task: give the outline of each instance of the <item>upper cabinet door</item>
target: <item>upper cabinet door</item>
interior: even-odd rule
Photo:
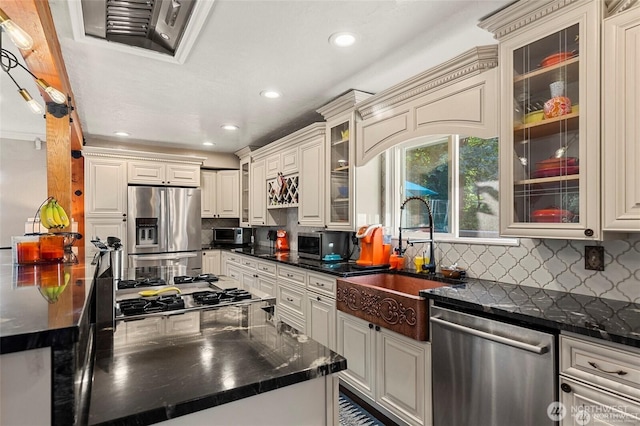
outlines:
[[[85,167],[86,190],[85,195],[86,215],[89,217],[122,217],[126,216],[127,208],[127,165],[126,160],[122,159],[97,158],[87,157]]]
[[[217,217],[224,218],[239,218],[239,197],[240,193],[239,178],[239,171],[235,170],[229,170],[227,171],[219,171],[217,174],[217,195],[216,199]]]
[[[200,168],[198,165],[182,164],[166,164],[166,185],[178,186],[200,187]]]
[[[128,163],[128,183],[136,184],[162,185],[166,184],[165,171],[165,164],[152,161],[136,161],[130,160]]]
[[[214,171],[206,170],[202,170],[201,175],[201,217],[206,218],[214,218],[216,213],[216,181],[217,173]]]
[[[353,202],[352,175],[354,155],[351,147],[353,125],[349,114],[333,122],[327,122],[327,145],[326,159],[328,167],[327,184],[327,212],[326,219],[328,227],[332,229],[339,229],[352,230],[353,226],[352,220]]]
[[[603,49],[603,112],[603,147],[602,151],[603,165],[603,225],[605,231],[640,232],[640,120],[640,26],[640,5],[604,20]]]
[[[601,239],[600,222],[600,70],[600,2],[592,1],[553,13],[531,25],[527,25],[501,40],[500,47],[501,76],[502,80],[500,192],[501,212],[501,234],[505,236],[574,239]]]

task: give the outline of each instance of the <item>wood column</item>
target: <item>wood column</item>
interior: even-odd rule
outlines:
[[[71,131],[69,115],[59,118],[54,117],[51,113],[46,112],[46,140],[47,162],[47,194],[56,198],[59,204],[64,208],[68,215],[71,215],[72,173],[71,150]]]

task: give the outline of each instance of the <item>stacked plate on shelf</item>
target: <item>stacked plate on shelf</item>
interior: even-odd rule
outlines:
[[[536,163],[536,167],[532,174],[532,178],[536,178],[551,177],[576,174],[579,172],[578,158],[574,157],[563,157],[561,158],[551,158]]]

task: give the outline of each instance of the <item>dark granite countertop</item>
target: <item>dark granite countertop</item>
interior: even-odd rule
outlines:
[[[469,279],[461,284],[420,291],[420,295],[434,300],[437,305],[446,304],[499,317],[557,330],[568,331],[640,348],[640,304],[577,294],[475,279]]]
[[[77,341],[79,333],[79,326],[87,312],[87,302],[91,289],[94,267],[83,263],[71,264],[13,265],[11,250],[0,250],[0,354],[9,353],[50,346],[71,344]],[[65,279],[69,282],[64,286]]]
[[[131,344],[122,344],[122,339],[114,338],[114,347],[97,351],[89,417],[89,424],[149,424],[162,421],[340,371],[346,369],[346,359],[281,323],[273,324],[268,312],[254,305],[226,307],[211,311],[198,335],[153,337]]]
[[[390,268],[359,268],[354,261],[345,261],[332,263],[309,259],[299,257],[297,251],[276,252],[268,247],[260,246],[255,247],[251,247],[233,248],[232,251],[241,254],[272,261],[313,271],[333,275],[339,277],[344,277],[377,273],[388,272]]]

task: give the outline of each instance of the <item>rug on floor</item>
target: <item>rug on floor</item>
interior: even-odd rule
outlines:
[[[385,426],[367,411],[344,394],[340,392],[339,397],[339,422],[341,426]]]

